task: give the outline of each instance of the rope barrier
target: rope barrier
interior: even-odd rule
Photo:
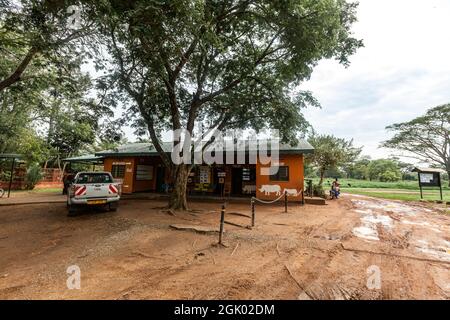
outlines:
[[[255,197],[252,197],[252,199],[264,204],[272,204],[278,201],[284,197],[285,195],[286,194],[281,194],[283,195],[279,195],[281,196],[275,200],[271,201],[266,201],[259,199]]]
[[[288,198],[288,194],[286,191],[282,194],[276,199],[272,201],[265,201],[252,196],[251,201],[251,228],[250,226],[246,227],[250,229],[255,226],[255,201],[256,201],[263,204],[272,204],[280,200],[284,197],[285,207],[286,214],[288,210],[287,206]],[[219,237],[219,244],[223,245],[222,241],[224,229],[224,223],[240,227],[242,227],[243,226],[237,224],[226,221],[225,220],[225,203],[222,207],[221,214],[220,226]]]

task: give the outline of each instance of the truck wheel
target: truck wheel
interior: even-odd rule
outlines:
[[[116,212],[118,208],[118,204],[116,203],[110,203],[109,206],[109,211]]]
[[[67,206],[68,208],[68,212],[67,216],[72,217],[76,216],[77,210],[76,212],[76,208],[72,205],[68,204]]]

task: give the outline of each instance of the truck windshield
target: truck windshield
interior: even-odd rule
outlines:
[[[84,174],[80,174],[77,179],[76,182],[78,184],[90,184],[107,183],[111,183],[113,182],[111,177],[109,174],[101,173],[88,173]]]

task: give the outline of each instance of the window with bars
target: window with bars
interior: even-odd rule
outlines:
[[[112,168],[111,173],[114,178],[123,178],[125,177],[126,165],[112,165]]]
[[[270,180],[273,181],[289,181],[289,167],[287,166],[280,166],[278,172],[275,174],[270,176]]]

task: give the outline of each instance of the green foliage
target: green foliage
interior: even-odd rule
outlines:
[[[420,201],[420,192],[416,185],[416,189],[412,190],[405,191],[401,189],[346,189],[345,192],[352,194],[356,194],[385,199],[407,201]],[[440,194],[439,190],[428,190],[422,194],[425,200],[433,201],[440,200]],[[450,191],[443,191],[443,197],[444,201],[450,201]]]
[[[385,182],[392,182],[399,181],[401,178],[401,173],[398,171],[392,170],[388,170],[380,174],[379,179],[380,181]]]
[[[368,167],[369,179],[372,180],[378,180],[384,182],[393,182],[397,181],[401,179],[402,175],[398,166],[396,162],[392,160],[386,159],[377,159],[379,160],[374,160],[369,163]]]
[[[26,186],[27,190],[33,190],[35,186],[42,178],[43,177],[41,168],[39,164],[33,164],[28,167],[26,177]]]
[[[317,177],[317,172],[314,168],[313,166],[308,163],[305,162],[304,165],[304,176],[308,178],[312,178]]]
[[[374,181],[347,178],[343,178],[339,179],[343,192],[347,192],[347,190],[356,189],[391,189],[414,190],[418,190],[419,188],[418,181],[401,181],[401,180],[394,182],[384,182],[373,180]],[[333,180],[332,178],[328,179],[325,179],[323,184],[325,189],[330,188]],[[446,190],[450,190],[450,189],[444,182],[448,182],[448,179],[443,182],[443,189]],[[319,178],[313,179],[314,183],[319,183]]]
[[[370,157],[364,156],[344,166],[343,168],[346,173],[347,178],[362,179],[369,179],[369,172],[368,167],[370,163],[371,162]]]
[[[43,162],[53,159],[59,159],[76,153],[87,144],[93,143],[100,117],[112,115],[109,109],[87,97],[91,88],[90,78],[81,72],[81,66],[88,54],[86,43],[86,27],[82,22],[79,30],[67,28],[68,16],[67,9],[68,5],[66,1],[49,1],[21,0],[19,1],[6,1],[4,9],[0,13],[0,96],[0,152],[20,152],[32,162]]]
[[[305,132],[308,125],[300,110],[305,107],[319,104],[310,93],[292,89],[302,81],[308,79],[316,63],[323,58],[335,58],[347,66],[349,55],[362,45],[360,41],[353,38],[350,29],[355,19],[355,5],[342,0],[332,1],[327,0],[265,1],[207,1],[195,2],[179,1],[135,1],[129,5],[114,1],[105,1],[95,6],[99,11],[107,12],[106,19],[100,22],[108,43],[108,49],[114,60],[111,80],[106,79],[102,86],[119,81],[119,91],[128,95],[115,100],[126,101],[130,96],[133,100],[129,120],[134,120],[137,129],[144,127],[150,130],[153,143],[158,144],[156,138],[161,130],[183,128],[192,133],[194,123],[203,122],[208,127],[224,129],[249,128],[260,130],[267,128],[278,128],[285,141],[294,141],[298,132]]]
[[[62,61],[69,61],[68,57],[75,53],[78,57],[85,53],[82,49],[83,35],[87,34],[88,27],[81,22],[81,26],[76,30],[67,27],[70,16],[67,12],[68,2],[60,0],[45,0],[41,1],[31,0],[19,0],[17,1],[6,1],[0,12],[0,50],[2,58],[0,62],[0,92],[15,86],[19,83],[29,84],[35,81],[39,83],[40,79],[33,71],[41,71]]]
[[[18,153],[21,154],[28,163],[42,163],[50,157],[51,151],[43,138],[39,137],[30,129],[20,129],[20,140],[14,142],[16,143],[13,150]]]
[[[353,140],[347,140],[335,137],[331,135],[314,135],[308,139],[309,143],[315,148],[314,153],[307,156],[307,161],[317,168],[321,178],[318,184],[322,184],[325,174],[327,170],[334,169],[352,162],[357,158],[361,151],[361,148],[357,148],[353,146]]]
[[[313,195],[317,197],[325,198],[325,192],[323,187],[322,184],[314,184],[313,187]]]

